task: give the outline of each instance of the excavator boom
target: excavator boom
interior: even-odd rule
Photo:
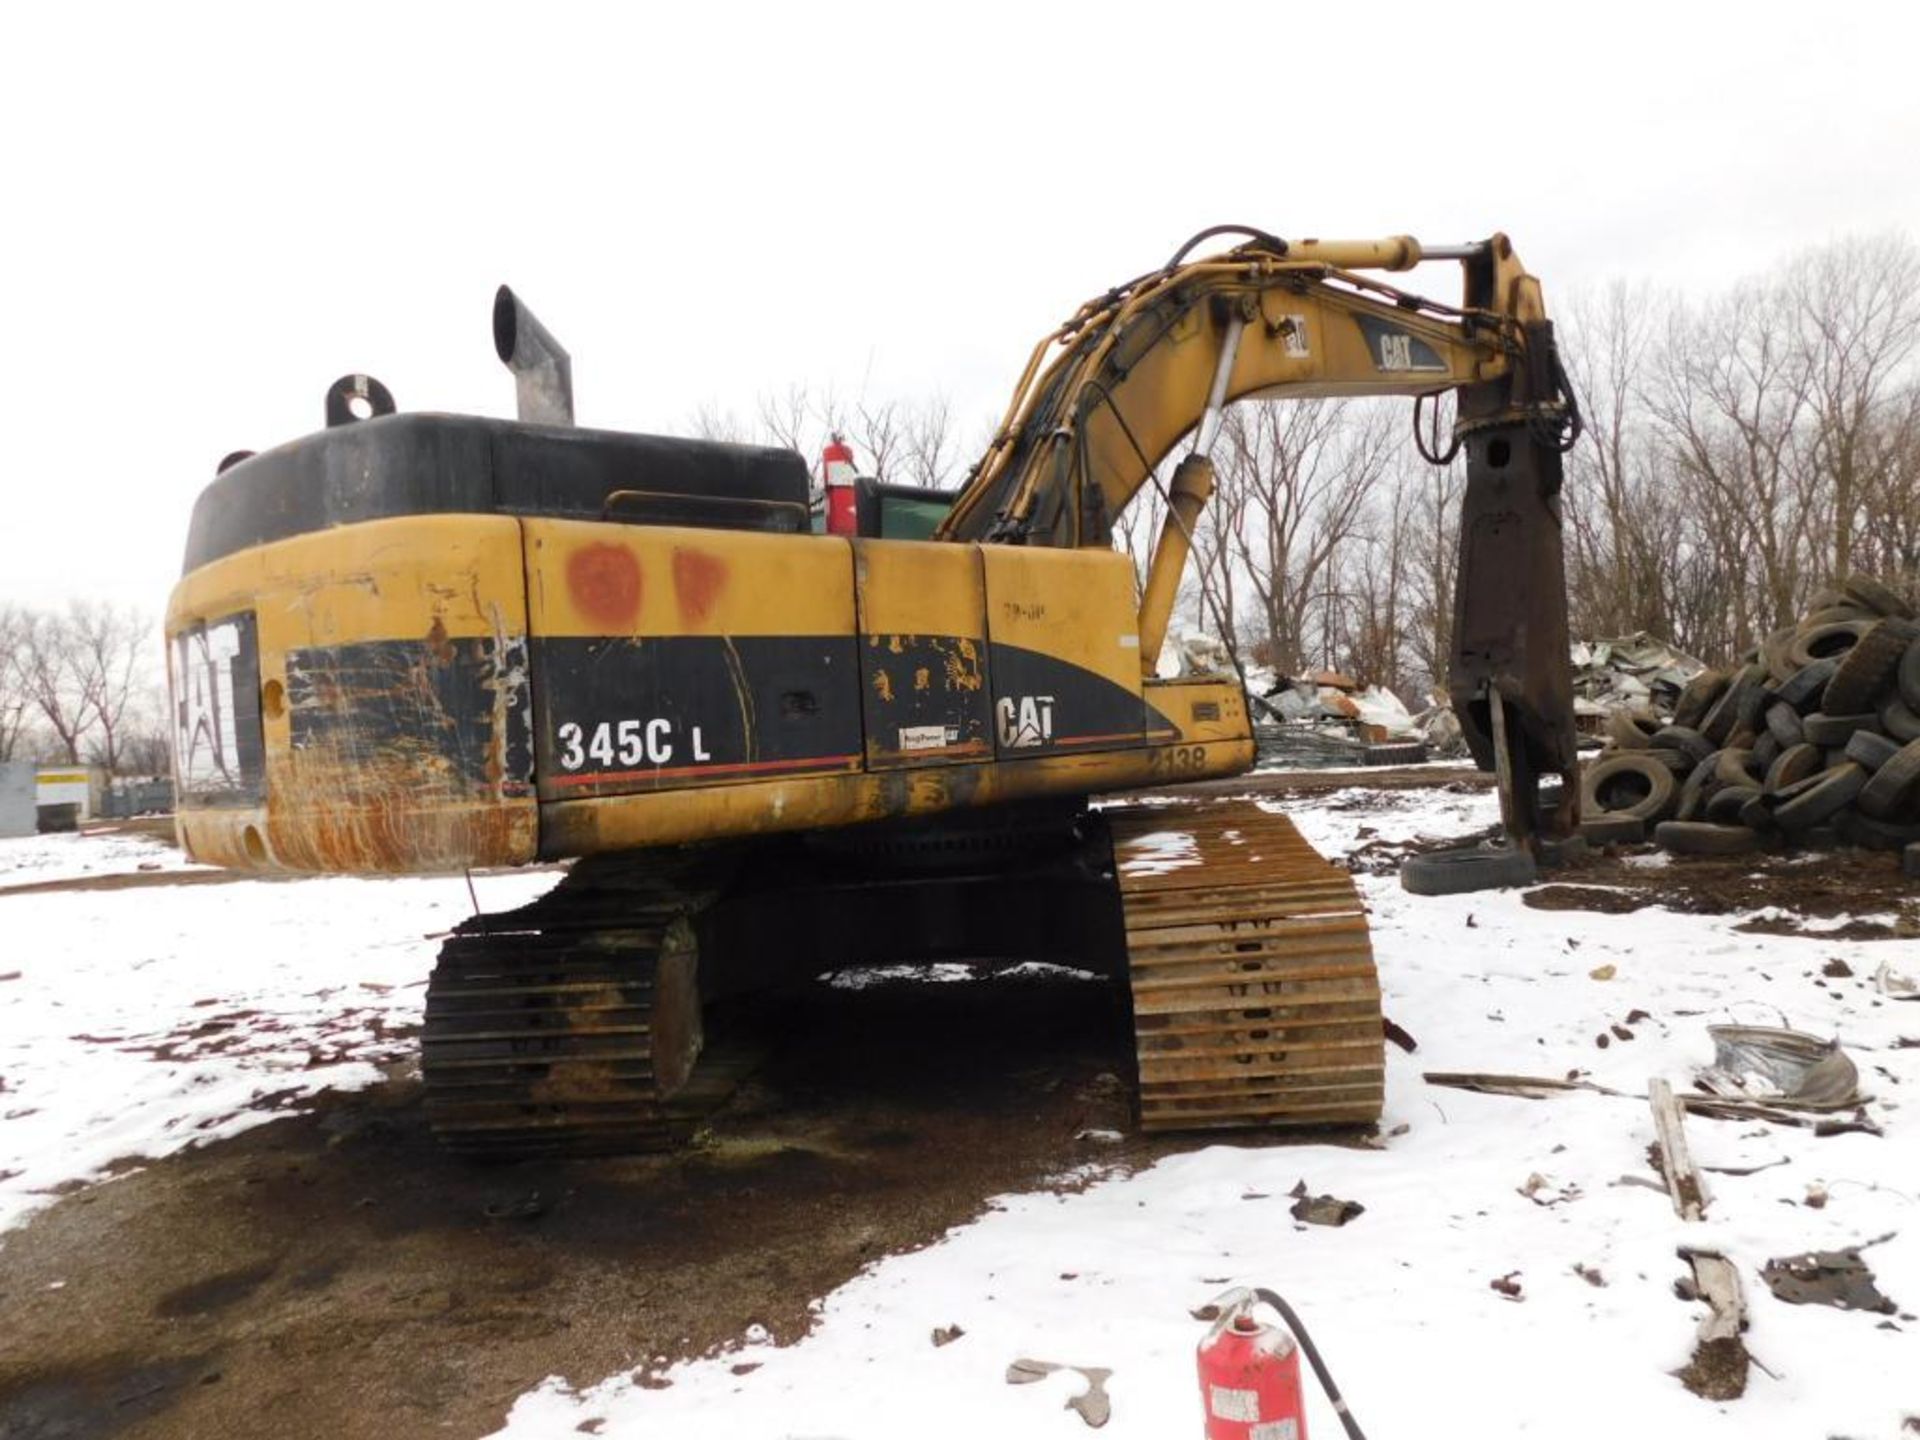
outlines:
[[[1182,248],[1167,266],[1095,296],[1036,346],[994,438],[938,533],[941,538],[1043,546],[1108,548],[1115,521],[1189,434],[1195,444],[1162,491],[1170,509],[1141,600],[1141,665],[1151,673],[1185,566],[1191,532],[1213,486],[1207,457],[1223,406],[1238,399],[1332,396],[1458,397],[1453,449],[1466,449],[1468,476],[1459,559],[1450,691],[1477,761],[1499,773],[1507,828],[1516,841],[1531,844],[1540,826],[1539,781],[1557,774],[1566,808],[1577,793],[1560,522],[1561,452],[1578,435],[1579,415],[1559,365],[1538,282],[1525,271],[1504,234],[1474,244],[1425,247],[1412,238],[1287,242],[1259,231],[1226,253],[1189,261],[1188,252],[1216,227]],[[1425,261],[1458,261],[1464,277],[1460,304],[1445,304],[1389,285],[1362,271],[1406,271]],[[1552,819],[1553,833],[1568,834],[1575,816],[1569,807]]]

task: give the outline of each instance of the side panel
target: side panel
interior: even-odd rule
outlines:
[[[167,620],[183,842],[196,859],[241,867],[350,872],[429,871],[524,863],[536,855],[538,822],[531,782],[531,718],[525,650],[526,615],[519,521],[510,518],[440,515],[384,520],[309,534],[244,550],[192,572],[175,589]]]
[[[862,740],[852,554],[845,539],[533,519],[525,521],[539,792],[543,800],[742,782],[777,775],[840,773],[860,768]]]
[[[907,541],[859,540],[853,541],[859,605],[861,688],[868,769],[949,763],[988,758],[992,754],[991,696],[987,680],[984,581],[978,547]]]
[[[1133,567],[1126,556],[1107,550],[1068,550],[993,545],[980,547],[985,576],[997,754],[1005,758],[1139,746],[1147,742],[1146,708],[1143,702]]]

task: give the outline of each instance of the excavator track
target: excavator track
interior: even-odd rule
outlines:
[[[1384,1059],[1380,993],[1363,908],[1351,877],[1315,852],[1288,819],[1242,800],[1107,811],[1126,926],[1138,1066],[1141,1127],[1149,1131],[1373,1123],[1382,1113]]]
[[[696,862],[673,851],[579,862],[555,890],[516,911],[475,917],[459,926],[442,947],[428,989],[422,1056],[428,1119],[439,1140],[458,1153],[503,1159],[620,1153],[671,1148],[687,1139],[711,1097],[694,1068],[702,1049],[701,1004],[692,918],[711,897]]]

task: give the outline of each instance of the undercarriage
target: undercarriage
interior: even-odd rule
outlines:
[[[828,970],[955,961],[993,967],[1038,962],[1088,972],[1113,984],[1132,1018],[1141,1128],[1163,1130],[1371,1123],[1381,1111],[1380,999],[1361,908],[1350,877],[1318,857],[1287,821],[1247,800],[1086,810],[1075,806],[1004,807],[931,825],[878,825],[741,842],[623,852],[579,860],[551,893],[516,911],[470,919],[445,943],[429,987],[423,1059],[431,1123],[452,1149],[495,1158],[662,1150],[685,1142],[751,1066],[717,1023],[736,1002],[810,981]]]

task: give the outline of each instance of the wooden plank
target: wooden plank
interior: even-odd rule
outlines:
[[[1675,1097],[1670,1083],[1663,1078],[1650,1079],[1648,1096],[1653,1115],[1663,1178],[1677,1214],[1684,1220],[1696,1221],[1701,1218],[1708,1200],[1704,1177],[1692,1160],[1684,1134],[1684,1112]]]

